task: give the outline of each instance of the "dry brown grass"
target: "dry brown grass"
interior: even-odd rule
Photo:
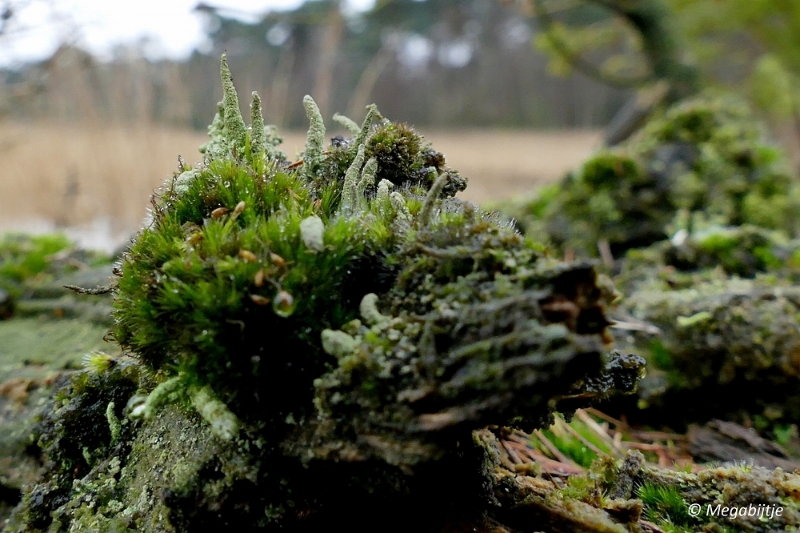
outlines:
[[[493,200],[504,199],[529,192],[537,185],[561,178],[564,174],[578,165],[601,145],[601,131],[565,131],[545,132],[523,131],[514,132],[485,130],[486,131],[436,132],[425,136],[437,149],[446,155],[448,164],[469,179],[469,186],[459,197],[478,203]]]
[[[145,218],[149,196],[177,167],[177,155],[181,154],[190,163],[200,158],[196,148],[207,139],[203,133],[148,126],[134,127],[96,127],[57,125],[0,123],[0,230],[17,229],[42,229],[83,227],[85,235],[91,234],[97,245],[109,246],[109,242],[133,233]],[[464,131],[460,132],[435,132],[425,136],[436,149],[446,154],[448,164],[469,178],[469,188],[460,196],[475,202],[509,197],[528,191],[538,183],[555,179],[576,165],[597,147],[600,138],[597,132],[553,132]],[[303,149],[304,133],[285,133],[284,151],[292,157]]]

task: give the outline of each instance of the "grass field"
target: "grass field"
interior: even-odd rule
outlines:
[[[201,132],[152,127],[86,127],[40,124],[17,124],[2,121],[0,132],[0,230],[50,231],[58,228],[68,230],[85,245],[112,248],[136,231],[145,217],[150,193],[177,169],[177,155],[182,155],[188,163],[199,159],[197,148],[207,137]],[[434,132],[425,135],[435,148],[445,154],[449,166],[458,170],[469,179],[469,187],[460,197],[475,202],[506,198],[531,190],[536,184],[556,179],[578,164],[600,145],[600,133],[577,131],[544,133],[540,132],[472,131]],[[286,133],[283,149],[291,158],[304,148],[304,132]]]

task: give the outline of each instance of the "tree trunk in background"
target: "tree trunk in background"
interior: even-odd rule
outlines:
[[[381,74],[389,64],[392,56],[391,51],[386,46],[382,46],[374,55],[361,74],[349,103],[348,108],[350,117],[358,122],[360,117],[364,114],[365,107],[369,105],[373,90]]]
[[[336,62],[340,55],[341,44],[344,32],[344,20],[341,13],[341,0],[332,3],[326,26],[326,30],[320,51],[319,60],[314,87],[314,98],[323,115],[327,117],[332,114],[330,107],[334,70]]]

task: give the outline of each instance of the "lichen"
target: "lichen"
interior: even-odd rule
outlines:
[[[324,235],[325,229],[324,224],[320,218],[313,215],[301,221],[300,226],[301,237],[306,247],[312,251],[319,252],[324,249]]]
[[[233,151],[234,157],[240,158],[244,156],[247,142],[247,130],[241,112],[237,95],[233,83],[232,77],[227,62],[226,54],[223,54],[221,62],[221,74],[224,96],[223,100],[224,112],[222,116],[225,136],[228,142],[229,148]]]
[[[361,128],[358,125],[358,124],[351,119],[345,116],[338,113],[333,114],[333,120],[341,125],[347,129],[351,134],[356,135],[358,134]]]
[[[308,118],[310,122],[303,158],[304,171],[307,177],[313,177],[321,161],[324,148],[325,138],[325,128],[323,119],[319,109],[311,96],[307,95],[303,99],[303,104]]]
[[[255,91],[252,93],[251,110],[251,150],[253,157],[261,157],[262,152],[266,151],[267,147],[267,141],[261,103],[261,99]]]
[[[208,128],[208,132],[209,140],[198,148],[200,152],[210,158],[224,157],[228,151],[227,140],[224,128],[224,117],[225,111],[224,102],[220,101],[217,105],[217,110],[212,122]]]

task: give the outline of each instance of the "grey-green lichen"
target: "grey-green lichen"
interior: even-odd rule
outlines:
[[[224,100],[217,103],[217,111],[212,122],[208,128],[208,132],[209,140],[199,148],[199,151],[210,158],[224,157],[228,151],[227,138],[225,134],[225,126],[224,119],[225,111]]]
[[[326,329],[321,332],[322,345],[325,352],[337,358],[341,358],[352,354],[357,345],[356,340],[350,335],[342,331]]]
[[[219,400],[209,386],[205,386],[200,388],[194,388],[189,391],[189,395],[193,406],[197,411],[210,425],[212,433],[225,440],[231,440],[238,432],[241,425],[239,421],[223,402]]]
[[[224,128],[229,147],[233,150],[235,157],[243,157],[247,138],[247,130],[241,112],[238,99],[225,54],[223,54],[221,62],[221,74],[224,98],[223,99],[224,112],[223,119]]]
[[[115,413],[115,404],[113,401],[108,404],[106,411],[106,417],[108,422],[111,438],[110,445],[113,446],[117,443],[121,434],[122,426],[120,420]]]
[[[378,120],[382,120],[382,117],[375,104],[370,104],[367,108],[367,113],[362,125],[354,141],[355,146],[360,146],[367,141],[373,121]]]
[[[158,410],[164,405],[168,403],[177,401],[185,391],[186,386],[183,376],[178,375],[164,381],[151,391],[141,403],[128,404],[131,409],[130,413],[133,418],[141,416],[145,418],[152,418]]]
[[[345,174],[342,190],[342,199],[340,207],[341,214],[347,216],[351,215],[357,209],[361,199],[358,195],[358,186],[364,163],[364,147],[362,143],[358,148],[356,155]]]
[[[349,118],[345,116],[338,113],[333,114],[333,120],[341,125],[347,129],[352,135],[357,135],[361,129],[356,122]]]
[[[324,235],[325,229],[323,221],[318,217],[313,215],[301,221],[300,226],[301,238],[308,249],[317,252],[324,250]]]
[[[411,221],[411,214],[406,204],[405,200],[401,194],[397,192],[391,192],[389,196],[390,203],[396,213],[397,218],[404,221]]]
[[[368,187],[372,187],[375,183],[375,179],[378,166],[376,158],[370,158],[364,165],[361,175],[356,187],[355,194],[355,198],[359,199],[365,197]]]
[[[310,123],[306,141],[305,150],[303,156],[304,171],[308,177],[313,176],[315,171],[321,160],[325,142],[325,127],[323,118],[318,107],[311,96],[307,95],[303,98],[303,105]]]
[[[421,225],[427,225],[431,219],[436,201],[443,191],[446,184],[450,177],[448,174],[442,174],[436,178],[427,194],[420,211],[418,219]]]
[[[390,181],[384,179],[379,182],[377,191],[376,200],[382,205],[388,202],[390,189],[394,186]]]
[[[360,313],[366,324],[370,326],[380,325],[388,322],[390,318],[381,314],[377,307],[378,297],[375,293],[370,293],[363,297],[359,307]]]
[[[255,91],[252,93],[251,110],[251,150],[254,157],[259,157],[267,148],[267,143],[263,114],[262,110],[261,99]]]

